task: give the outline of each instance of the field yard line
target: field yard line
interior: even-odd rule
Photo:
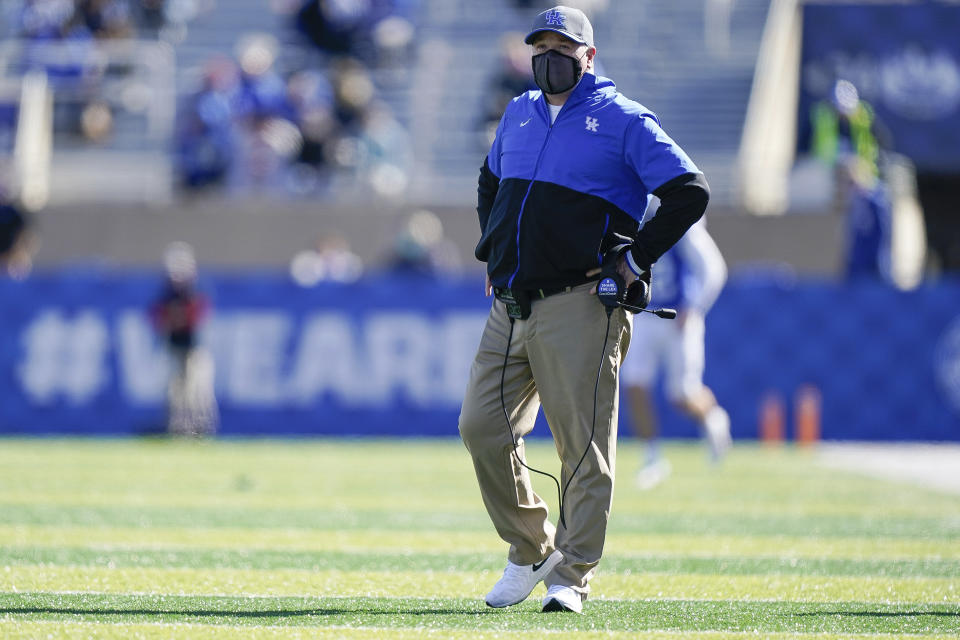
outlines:
[[[431,571],[447,570],[465,560],[475,567],[475,559],[482,555],[486,564],[500,568],[500,559],[481,552],[460,550],[447,552],[428,551],[414,552],[402,550],[369,548],[361,552],[331,549],[313,550],[283,548],[279,549],[216,548],[173,546],[158,547],[126,544],[76,544],[67,546],[60,544],[8,544],[0,546],[0,562],[13,556],[19,556],[14,564],[38,564],[28,559],[32,556],[46,558],[41,562],[63,566],[84,566],[88,562],[93,566],[102,566],[108,560],[112,563],[119,559],[119,566],[157,566],[176,558],[176,566],[200,568],[207,565],[185,563],[189,560],[215,553],[221,565],[229,557],[241,557],[245,561],[257,556],[279,556],[285,564],[297,560],[318,563],[310,568],[334,569],[327,561],[328,557],[376,559],[379,564],[401,558],[409,562],[421,557],[432,566]],[[688,561],[698,563],[721,563],[725,565],[745,563],[768,563],[775,568],[785,565],[795,567],[802,563],[825,563],[889,565],[892,570],[906,562],[921,563],[957,563],[954,559],[941,558],[889,557],[856,558],[836,557],[807,557],[785,556],[780,552],[737,555],[697,552],[666,551],[657,553],[624,551],[617,551],[605,555],[601,566],[607,569],[612,562],[621,567],[624,563],[647,564],[642,570],[646,573],[657,573],[665,571],[655,566],[664,562]],[[287,564],[251,566],[246,561],[237,568],[278,569],[290,568]],[[130,563],[126,559],[135,554],[139,558],[150,557],[153,563]],[[441,558],[447,565],[439,569],[431,560]],[[90,562],[91,555],[96,555],[96,561]],[[829,575],[847,575],[840,573],[833,573]]]
[[[125,639],[135,637],[141,640],[168,639],[172,630],[189,632],[191,638],[233,639],[242,640],[248,638],[259,640],[276,638],[287,640],[341,638],[348,640],[418,640],[422,638],[438,638],[453,640],[508,640],[512,638],[527,640],[534,636],[572,636],[585,640],[673,640],[680,638],[687,640],[741,640],[747,638],[757,638],[756,632],[654,630],[650,631],[575,631],[536,628],[513,632],[500,630],[487,632],[419,627],[394,628],[388,627],[367,627],[359,628],[343,626],[307,627],[266,625],[253,627],[246,626],[185,623],[114,623],[94,621],[84,623],[57,621],[20,621],[8,619],[13,626],[9,631],[29,636],[49,636],[53,634],[72,637],[115,637]],[[788,633],[763,633],[764,640],[787,640],[800,638],[808,640],[894,640],[912,638],[927,640],[955,640],[955,636],[942,634],[838,634],[822,632],[792,632]]]
[[[320,601],[355,600],[358,596],[348,595],[315,595],[237,594],[225,595],[220,593],[178,594],[132,591],[120,593],[109,591],[85,590],[59,590],[4,591],[0,587],[0,595],[33,596],[47,595],[54,596],[154,597],[203,598],[228,598],[232,600],[248,600],[252,601],[281,600],[299,598],[307,601],[314,600]],[[697,602],[706,601],[717,604],[728,603],[734,605],[744,602],[741,598],[721,598],[701,599],[678,596],[620,597],[595,594],[587,601],[595,602],[628,603]],[[474,600],[479,603],[483,594],[471,594],[467,596],[443,596],[393,595],[363,596],[385,601],[398,601],[402,602],[415,601],[432,602],[449,599],[460,600]],[[782,598],[749,598],[751,604],[783,604],[787,603],[810,604],[852,604],[875,605],[879,603],[863,600],[811,602],[786,600]],[[535,601],[542,592],[539,586],[528,599]],[[885,602],[881,604],[960,604],[936,602],[920,603],[889,603]]]
[[[342,531],[297,529],[199,528],[75,527],[22,525],[0,525],[0,546],[82,546],[86,548],[117,547],[132,549],[224,549],[302,551],[445,553],[490,553],[500,557],[505,556],[506,548],[493,532]],[[960,559],[960,540],[934,540],[891,538],[829,538],[774,536],[723,536],[666,534],[648,535],[611,532],[607,537],[606,552],[608,556],[639,551],[645,554],[702,555],[719,558],[748,556],[789,558],[900,559]]]
[[[949,493],[960,494],[960,445],[905,443],[890,444],[872,443],[826,443],[818,448],[819,461],[822,466],[854,472],[887,480],[892,480]]]
[[[233,495],[154,491],[135,493],[119,488],[104,489],[94,492],[79,490],[39,489],[26,487],[15,491],[0,491],[0,505],[21,506],[46,506],[172,509],[262,509],[272,511],[310,511],[393,512],[398,498],[392,495],[351,495],[349,499],[336,495],[292,495],[288,493],[265,493]],[[943,516],[941,501],[924,504],[911,503],[890,505],[872,503],[838,504],[828,501],[806,500],[800,505],[794,502],[756,503],[749,506],[737,501],[705,503],[697,498],[673,499],[668,503],[651,504],[638,501],[645,497],[624,493],[618,499],[613,509],[614,515],[628,512],[653,517],[685,515],[695,509],[699,513],[719,516],[751,514],[796,516],[927,517]],[[474,516],[482,511],[480,505],[458,498],[415,497],[403,497],[404,511],[429,516],[440,514],[445,517],[465,515]]]
[[[49,592],[95,590],[119,595],[134,593],[142,594],[198,596],[202,595],[229,596],[236,594],[297,597],[340,596],[367,597],[404,596],[415,593],[423,597],[446,598],[479,598],[495,579],[495,572],[417,572],[413,571],[369,572],[292,570],[119,568],[66,567],[44,565],[5,567],[0,573],[0,592]],[[960,604],[960,583],[951,578],[919,578],[777,575],[605,574],[601,573],[593,582],[594,594],[633,599],[648,598],[675,598],[691,600],[752,600],[777,594],[779,600],[814,603],[870,601],[888,603],[921,603]],[[538,585],[536,594],[544,589]]]

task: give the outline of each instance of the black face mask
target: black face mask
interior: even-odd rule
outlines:
[[[535,82],[542,91],[547,94],[560,94],[572,89],[578,82],[582,74],[580,59],[565,55],[552,49],[532,57],[532,64]]]

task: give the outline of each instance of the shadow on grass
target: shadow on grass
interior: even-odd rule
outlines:
[[[901,612],[879,611],[811,611],[792,614],[799,617],[818,616],[866,617],[888,618],[901,617],[919,617],[923,616],[940,617],[960,617],[960,611],[907,611]]]
[[[202,610],[147,609],[139,608],[123,609],[119,608],[75,607],[50,607],[26,606],[22,607],[0,607],[0,615],[35,614],[97,615],[182,616],[237,618],[276,618],[322,616],[332,616],[356,614],[376,616],[381,615],[480,615],[496,613],[494,609],[406,609],[388,610],[369,608],[329,608],[251,611],[234,611],[206,609]]]

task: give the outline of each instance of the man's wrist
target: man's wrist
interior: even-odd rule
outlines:
[[[626,262],[629,268],[635,276],[639,277],[646,270],[638,265],[633,255],[633,251],[628,249],[625,253]]]

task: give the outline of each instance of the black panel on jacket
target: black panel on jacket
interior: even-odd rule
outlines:
[[[637,234],[632,254],[638,266],[646,270],[678,241],[694,223],[702,217],[709,201],[710,189],[703,174],[688,173],[671,180],[652,192],[662,201],[655,216],[647,222]]]
[[[498,182],[495,204],[488,204],[490,181],[481,171],[478,208],[483,233],[475,252],[478,259],[488,263],[488,273],[494,285],[528,289],[575,285],[588,281],[585,272],[600,265],[603,253],[615,243],[614,233],[632,237],[636,236],[638,223],[624,211],[602,198],[551,183],[510,178]],[[518,222],[518,216],[523,206],[522,219]]]

